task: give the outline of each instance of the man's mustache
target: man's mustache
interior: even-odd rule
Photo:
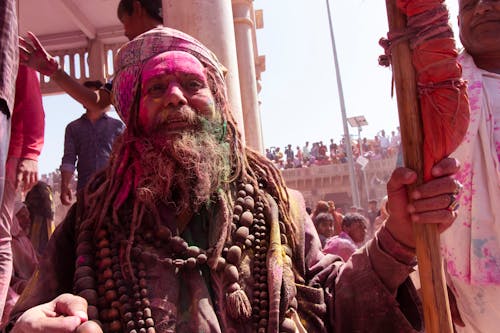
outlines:
[[[182,106],[174,109],[169,109],[160,111],[154,130],[156,131],[159,130],[172,130],[189,129],[198,128],[200,124],[200,117],[192,107],[186,106]]]

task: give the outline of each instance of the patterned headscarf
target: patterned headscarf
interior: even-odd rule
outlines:
[[[226,70],[213,53],[205,46],[197,40],[190,36],[180,31],[171,28],[163,27],[159,27],[142,34],[127,43],[119,49],[114,61],[115,76],[113,80],[113,103],[122,120],[126,123],[128,122],[128,117],[136,92],[144,63],[152,57],[158,54],[169,51],[183,51],[191,54],[197,58],[202,64],[214,73],[219,87],[224,87],[224,74]]]

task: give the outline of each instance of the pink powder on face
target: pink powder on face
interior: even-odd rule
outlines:
[[[205,81],[205,69],[199,60],[192,55],[188,53],[180,51],[168,51],[155,56],[148,60],[144,66],[142,73],[142,86],[151,79],[157,76],[176,73],[181,74],[187,74],[197,76],[199,76],[199,79]]]

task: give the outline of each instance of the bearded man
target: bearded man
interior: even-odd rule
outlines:
[[[246,332],[368,332],[413,331],[422,329],[418,300],[408,277],[414,263],[414,240],[410,220],[427,223],[431,220],[445,228],[455,219],[455,212],[448,209],[451,195],[457,188],[450,175],[458,170],[457,161],[446,159],[434,170],[437,179],[419,187],[413,195],[417,201],[408,208],[406,185],[416,181],[416,174],[409,169],[397,169],[388,185],[392,216],[373,240],[344,263],[339,257],[322,254],[319,239],[299,194],[286,188],[279,171],[263,156],[245,147],[228,107],[222,66],[208,49],[188,35],[168,28],[158,28],[145,33],[124,46],[115,59],[116,76],[113,87],[115,104],[128,126],[114,150],[108,168],[90,181],[65,219],[54,234],[39,269],[13,311],[10,326],[13,332]]]

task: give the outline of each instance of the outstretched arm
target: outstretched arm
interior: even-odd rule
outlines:
[[[94,91],[84,86],[65,72],[54,57],[48,53],[34,34],[28,32],[29,39],[19,37],[19,58],[21,63],[33,68],[44,75],[48,76],[53,80],[66,92],[73,98],[84,106],[85,108],[93,110],[101,110],[107,107],[111,104],[111,99],[110,94],[107,90],[101,89]]]

